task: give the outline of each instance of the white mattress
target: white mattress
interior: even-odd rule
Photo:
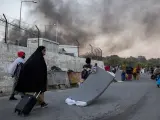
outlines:
[[[70,96],[66,99],[66,103],[70,105],[69,103],[70,99],[72,102],[72,106],[74,103],[74,101],[76,105],[81,106],[80,104],[83,103],[82,107],[83,106],[85,106],[90,104],[95,100],[106,90],[113,80],[115,76],[111,74],[108,72],[107,72],[103,69],[99,67],[97,67],[97,72],[93,74],[91,74],[79,88],[75,89],[74,88],[74,92],[72,91],[73,92],[71,96]]]

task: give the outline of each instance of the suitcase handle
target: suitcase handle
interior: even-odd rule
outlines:
[[[39,97],[40,93],[42,92],[40,91],[38,94],[35,92],[34,95],[37,98]],[[36,95],[37,94],[37,95]]]

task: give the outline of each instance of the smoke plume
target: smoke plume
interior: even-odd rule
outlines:
[[[123,56],[133,56],[144,55],[147,57],[157,57],[158,54],[157,51],[160,42],[158,41],[160,36],[159,34],[160,28],[160,0],[39,0],[39,2],[34,10],[31,11],[32,14],[37,17],[39,21],[46,25],[48,25],[51,27],[46,27],[46,36],[49,36],[49,38],[55,40],[55,24],[58,23],[58,39],[60,43],[65,44],[73,44],[75,40],[78,40],[83,47],[88,44],[92,44],[98,47],[102,48],[104,55],[117,54]]]

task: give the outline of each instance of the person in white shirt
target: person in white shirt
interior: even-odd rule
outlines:
[[[23,51],[19,51],[17,54],[18,58],[10,65],[8,70],[9,74],[12,74],[10,75],[14,78],[12,92],[10,97],[9,100],[18,100],[14,97],[16,93],[15,88],[17,84],[19,75],[22,67],[25,62],[24,58],[25,60],[25,53]]]

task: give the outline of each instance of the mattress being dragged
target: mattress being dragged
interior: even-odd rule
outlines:
[[[92,103],[92,102],[100,97],[108,87],[111,84],[115,77],[115,74],[113,73],[108,72],[103,69],[99,67],[97,67],[96,72],[97,73],[94,73],[90,74],[88,78],[84,81],[82,85],[78,86],[80,87],[76,89],[72,89],[75,90],[71,92],[73,92],[72,95],[71,95],[64,101],[69,105],[86,106]]]

